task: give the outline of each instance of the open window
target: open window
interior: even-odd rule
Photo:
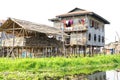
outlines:
[[[94,34],[94,40],[96,43],[96,34]]]
[[[98,42],[102,41],[101,40],[101,36],[99,34],[98,38]]]
[[[89,33],[88,38],[89,42],[91,39],[91,33]]]
[[[103,35],[102,37],[102,43],[104,43],[105,42],[104,37]]]

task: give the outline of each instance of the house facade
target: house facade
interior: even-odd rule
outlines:
[[[118,41],[114,42],[112,42],[108,44],[105,45],[104,50],[106,54],[119,54],[120,52],[120,42]]]
[[[53,22],[54,27],[55,27],[62,30],[64,32],[70,36],[66,38],[65,38],[62,36],[58,36],[57,39],[62,40],[64,40],[65,48],[67,55],[71,54],[75,54],[76,55],[82,53],[84,53],[84,57],[88,52],[90,55],[94,55],[92,54],[100,51],[100,47],[103,47],[105,44],[105,24],[109,24],[109,22],[99,15],[93,12],[84,10],[79,8],[76,8],[72,10],[67,13],[59,15],[58,15],[54,18],[49,20]]]

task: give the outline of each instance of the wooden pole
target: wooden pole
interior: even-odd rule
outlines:
[[[13,23],[13,44],[12,49],[13,49],[12,53],[14,58],[15,58],[14,51],[15,39],[15,33],[14,35],[15,31],[14,33],[15,23]]]
[[[21,52],[23,53],[24,45],[24,41],[23,39],[23,44]],[[23,37],[24,39],[24,28],[22,33]]]
[[[48,50],[46,46],[46,56],[48,56]]]
[[[19,46],[17,51],[18,55],[18,59],[19,57]]]
[[[27,47],[25,47],[26,59],[28,57],[27,54]]]
[[[86,55],[86,46],[84,46],[84,58]]]
[[[34,51],[32,46],[32,51],[33,57],[34,59]]]

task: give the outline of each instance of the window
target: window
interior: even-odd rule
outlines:
[[[93,20],[92,21],[92,27],[94,27],[94,23],[95,24]]]
[[[96,34],[94,34],[94,41],[96,41]]]
[[[102,32],[104,32],[104,24],[102,27]]]
[[[102,38],[102,43],[106,42],[105,41],[103,35]]]
[[[92,20],[90,18],[90,27],[92,27]]]
[[[94,24],[96,30],[97,28],[98,30],[98,22],[94,22],[95,26]]]
[[[99,34],[98,38],[98,42],[102,41],[101,40],[101,36]]]
[[[99,30],[99,23],[97,23],[97,27]]]
[[[95,20],[94,23],[95,29],[97,26],[96,27],[97,23]]]
[[[89,33],[88,38],[89,42],[91,39],[91,33]]]

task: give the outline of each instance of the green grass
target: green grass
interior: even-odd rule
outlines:
[[[25,76],[30,76],[30,77],[27,78],[29,78],[31,77],[30,74],[31,76],[32,74],[32,78],[40,78],[38,77],[43,78],[45,76],[51,76],[49,77],[56,76],[72,75],[77,74],[91,74],[97,71],[103,71],[107,70],[120,68],[120,55],[101,55],[103,56],[87,57],[81,57],[77,58],[71,57],[73,58],[56,57],[52,58],[54,57],[48,58],[28,58],[18,59],[4,58],[0,58],[0,79],[5,75],[1,74],[4,72],[8,72],[8,74],[10,75],[7,77],[11,78],[11,77],[13,78],[17,76],[17,77],[21,77],[16,75],[18,74],[11,75],[13,74],[13,72],[14,72],[18,71],[19,75],[21,75],[26,74],[23,76],[27,75]],[[28,79],[28,80],[32,80],[32,79]],[[9,72],[12,72],[11,74]]]

